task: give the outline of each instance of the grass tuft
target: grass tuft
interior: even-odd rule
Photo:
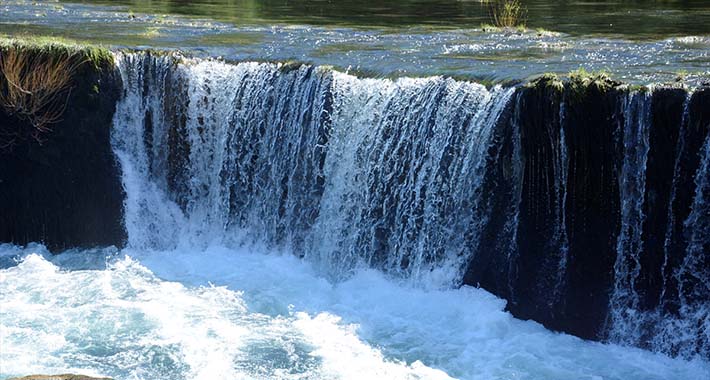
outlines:
[[[489,11],[491,19],[494,25],[500,28],[512,28],[525,29],[525,21],[527,10],[520,0],[497,0],[489,3]]]
[[[612,79],[609,73],[603,70],[597,71],[588,71],[583,68],[575,70],[568,73],[570,93],[573,99],[581,100],[591,88],[600,93],[605,93],[614,89],[620,86],[621,82]]]
[[[5,114],[27,123],[6,123],[0,127],[0,150],[5,151],[9,150],[21,140],[32,139],[40,143],[44,142],[44,136],[52,130],[51,126],[59,122],[66,108],[76,74],[83,67],[90,64],[95,71],[114,66],[113,55],[106,49],[84,46],[63,40],[45,37],[11,38],[0,38],[0,106]]]
[[[559,78],[557,74],[551,73],[545,73],[529,82],[525,87],[532,88],[541,88],[543,89],[548,88],[561,93],[564,89],[564,85],[563,81]]]
[[[85,60],[98,70],[108,68],[113,68],[115,64],[113,54],[106,48],[99,46],[94,46],[87,44],[83,44],[77,41],[57,37],[39,36],[8,37],[0,35],[0,52],[10,49],[18,49],[40,53],[47,56],[58,55],[70,55],[80,57]]]

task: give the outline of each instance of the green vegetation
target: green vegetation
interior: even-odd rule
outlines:
[[[625,85],[629,92],[641,92],[643,93],[651,91],[649,87],[645,85],[636,84],[633,84],[629,85]]]
[[[489,3],[489,11],[491,19],[494,25],[501,28],[520,28],[525,29],[525,18],[528,10],[523,5],[520,0],[496,0]]]
[[[635,85],[625,84],[612,78],[606,71],[587,71],[584,67],[571,72],[566,75],[561,77],[554,73],[546,73],[531,80],[525,85],[526,88],[541,89],[551,89],[560,93],[565,93],[571,101],[581,101],[591,89],[601,94],[614,90],[634,92],[642,92],[649,91],[649,87],[642,85]]]
[[[559,79],[558,75],[553,73],[546,73],[529,82],[525,87],[532,88],[548,88],[561,93],[564,89],[564,85],[563,81]]]
[[[25,123],[6,123],[0,127],[0,150],[8,150],[21,140],[32,139],[40,143],[44,142],[44,136],[52,130],[51,125],[58,123],[65,111],[75,76],[79,70],[88,65],[93,69],[100,70],[113,64],[113,55],[106,49],[83,46],[63,40],[43,37],[30,37],[32,38],[14,39],[0,38],[0,106],[6,115],[16,118]]]
[[[568,73],[569,80],[568,87],[569,85],[571,99],[578,100],[583,99],[588,92],[592,89],[600,93],[605,93],[614,89],[620,86],[621,82],[612,79],[610,75],[605,71],[588,71],[583,68],[581,68]]]
[[[559,36],[560,34],[561,33],[552,31],[542,28],[537,28],[536,27],[535,32],[539,37],[554,36]]]
[[[582,87],[588,87],[593,86],[602,89],[607,89],[618,86],[619,82],[613,80],[608,72],[603,70],[595,71],[588,71],[582,67],[578,69],[570,72],[568,76],[571,84]]]
[[[114,61],[113,54],[106,48],[99,46],[91,45],[72,40],[56,37],[38,36],[8,37],[0,35],[0,53],[9,50],[22,50],[34,52],[36,54],[47,56],[56,56],[67,55],[79,57],[92,65],[97,70],[114,66]]]
[[[486,23],[482,23],[480,27],[482,31],[486,32],[490,32],[499,31],[500,29],[500,28],[494,25]]]

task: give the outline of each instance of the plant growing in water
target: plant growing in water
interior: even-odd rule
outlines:
[[[30,129],[15,125],[3,125],[0,129],[0,150],[9,149],[21,139],[29,137],[41,143],[43,135],[51,131],[51,125],[61,121],[71,90],[71,81],[78,68],[89,60],[81,54],[64,49],[33,49],[21,46],[11,45],[0,48],[0,105],[7,114],[30,124]]]
[[[489,11],[491,19],[494,25],[501,28],[525,27],[525,18],[527,10],[522,4],[520,0],[497,0],[489,2]]]

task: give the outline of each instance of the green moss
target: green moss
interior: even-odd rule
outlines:
[[[40,36],[9,37],[0,35],[0,51],[11,49],[23,49],[32,51],[38,54],[47,55],[61,55],[78,56],[90,63],[96,70],[115,66],[113,54],[107,49],[103,47],[85,44],[72,40],[54,37]]]
[[[561,93],[564,89],[564,85],[563,81],[559,79],[558,75],[554,73],[546,73],[530,81],[525,87],[532,88],[551,89]]]
[[[558,32],[551,31],[543,28],[537,28],[533,29],[529,28],[524,24],[520,24],[515,26],[506,27],[501,25],[501,27],[486,23],[480,24],[480,30],[485,33],[498,33],[502,32],[508,34],[533,34],[538,37],[557,37],[562,35]]]
[[[651,89],[647,86],[645,85],[633,84],[629,84],[631,85],[627,85],[627,87],[628,91],[633,92],[641,92],[643,93],[651,91],[649,90]]]
[[[602,70],[598,71],[588,71],[583,68],[581,68],[568,73],[569,80],[568,85],[572,99],[581,99],[592,89],[600,93],[605,93],[614,89],[620,86],[621,82],[614,80],[607,72]]]
[[[645,91],[649,90],[644,86],[633,86],[625,85],[614,79],[605,71],[588,71],[581,68],[567,74],[566,76],[560,77],[554,73],[546,73],[532,79],[525,86],[526,88],[537,89],[551,89],[559,93],[565,93],[569,100],[580,101],[585,97],[590,90],[600,93],[605,93],[614,90]]]
[[[542,28],[537,28],[533,30],[535,31],[535,32],[538,37],[557,37],[561,35],[559,32],[556,32]]]
[[[293,71],[299,70],[305,63],[297,60],[289,60],[291,61],[286,61],[284,62],[278,67],[281,72],[286,73]]]

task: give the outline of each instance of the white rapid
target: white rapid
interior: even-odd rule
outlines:
[[[156,252],[134,250],[76,251],[53,257],[37,245],[22,249],[6,245],[0,247],[0,255],[4,269],[0,270],[0,328],[3,334],[0,355],[0,378],[29,373],[75,372],[111,376],[116,379],[469,379],[612,380],[681,380],[706,378],[710,371],[708,364],[701,361],[688,362],[641,350],[585,341],[565,334],[551,333],[535,322],[517,320],[503,310],[505,302],[481,289],[468,287],[452,290],[424,290],[397,283],[375,270],[360,270],[344,282],[330,283],[310,264],[289,254],[280,254],[258,247],[235,249],[213,246],[202,250],[179,250]]]

